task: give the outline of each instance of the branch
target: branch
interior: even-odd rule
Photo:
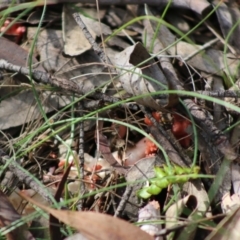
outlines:
[[[16,161],[13,163],[9,162],[10,157],[1,149],[0,150],[0,163],[3,165],[7,164],[8,166],[8,167],[19,180],[20,181],[24,183],[39,194],[40,195],[46,200],[52,204],[54,200],[53,196],[51,194],[48,190],[39,185],[34,178],[34,177],[29,174],[26,173],[22,168]]]
[[[70,80],[60,78],[52,77],[51,75],[41,71],[32,69],[32,78],[37,82],[39,82],[45,84],[49,84],[53,86],[58,87],[64,90],[68,91],[82,95],[83,94],[78,84],[73,81],[68,81]],[[29,75],[29,69],[25,67],[18,66],[10,63],[3,59],[0,59],[0,69],[4,69],[10,71],[10,72],[19,73],[25,75]]]

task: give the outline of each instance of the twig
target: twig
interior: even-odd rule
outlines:
[[[82,182],[81,180],[80,189],[80,193],[83,195],[85,191],[84,174],[84,121],[80,121],[79,126],[79,147],[78,152],[80,163],[80,175]],[[81,211],[83,208],[83,203],[84,199],[80,199],[76,205],[78,210]],[[79,107],[80,113],[80,117],[84,116],[83,115],[83,105],[81,102]]]
[[[9,196],[13,191],[19,181],[16,177],[17,176],[14,176],[13,172],[9,171],[5,171],[7,172],[4,175],[4,177],[1,183],[1,187],[4,193],[5,194]]]
[[[121,200],[115,212],[114,217],[119,217],[124,209],[127,202],[132,192],[133,188],[132,186],[127,186],[123,195],[122,196]]]
[[[229,90],[221,90],[217,91],[195,91],[198,93],[202,95],[209,96],[217,98],[223,98],[227,97],[232,98],[240,98],[240,91],[236,90],[237,91]]]
[[[208,115],[207,111],[204,110],[190,99],[186,99],[182,101],[186,104],[185,105],[192,115],[196,123],[200,127],[202,131],[206,132],[206,136],[210,139],[206,139],[206,142],[210,142],[214,144],[219,151],[229,160],[235,160],[239,157],[238,155],[231,146],[229,141],[225,135],[215,126],[213,122]]]
[[[106,55],[104,52],[98,45],[95,41],[91,34],[88,30],[86,26],[82,20],[80,14],[78,13],[74,13],[73,16],[76,22],[79,26],[84,34],[86,38],[89,42],[92,45],[93,49],[99,57],[103,63],[104,63],[109,66],[113,66],[113,65],[110,60]],[[113,73],[116,73],[116,70],[113,68],[112,68],[109,70]]]
[[[53,86],[58,87],[69,92],[74,93],[81,95],[87,94],[88,93],[82,91],[81,85],[78,85],[76,82],[61,78],[54,77],[44,72],[37,70],[32,70],[32,78],[37,82],[39,82],[45,84],[49,84]],[[10,63],[3,59],[0,59],[0,69],[4,69],[10,71],[10,72],[19,73],[24,75],[28,75],[29,73],[29,69],[25,67],[18,66]],[[119,103],[122,101],[118,98],[117,98],[110,96],[105,95],[107,94],[96,92],[92,92],[94,93],[88,94],[88,95],[95,99],[96,99],[103,102],[112,103]],[[134,110],[138,110],[138,108],[136,104],[132,104],[124,103],[123,104],[119,104],[119,106],[126,106],[133,109]]]
[[[32,176],[24,172],[22,168],[16,161],[13,163],[9,162],[10,157],[1,149],[0,150],[0,163],[5,165],[7,162],[9,168],[19,180],[20,181],[24,182],[27,185],[32,189],[35,191],[51,204],[53,203],[54,199],[50,192],[49,193],[47,189],[41,188],[43,187],[37,184],[36,181]]]
[[[44,84],[49,84],[53,86],[58,87],[71,92],[80,94],[81,95],[83,94],[79,85],[73,81],[70,81],[66,79],[59,78],[53,77],[50,75],[44,72],[37,70],[32,70],[32,77],[36,82],[40,82]],[[15,65],[8,62],[3,59],[0,59],[0,69],[4,69],[9,71],[12,72],[19,73],[25,75],[29,75],[29,70],[28,68]]]

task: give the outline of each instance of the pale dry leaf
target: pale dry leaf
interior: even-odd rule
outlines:
[[[116,66],[120,74],[119,79],[124,89],[131,95],[135,96],[146,95],[139,98],[135,101],[145,106],[150,107],[156,110],[162,110],[164,106],[168,105],[168,94],[166,93],[160,95],[155,99],[148,94],[160,91],[167,90],[168,86],[167,81],[163,73],[157,64],[154,60],[148,60],[151,56],[143,46],[141,43],[136,43],[136,44],[126,49],[117,55],[114,60]],[[143,64],[141,63],[146,62]],[[152,78],[150,79],[146,78]]]
[[[92,48],[91,44],[89,42],[86,38],[84,34],[77,24],[75,20],[72,15],[77,11],[69,5],[68,4],[64,4],[63,9],[62,18],[63,24],[62,22],[63,29],[62,34],[63,32],[64,48],[64,53],[70,56],[76,56],[81,54]],[[106,25],[83,15],[84,14],[80,14],[82,20],[86,26],[86,27],[94,39],[98,36],[102,34],[107,35],[111,34],[111,29]]]
[[[70,56],[76,56],[81,54],[88,50],[92,47],[91,45],[84,35],[84,34],[80,29],[73,17],[72,14],[76,11],[67,4],[64,4],[63,7],[62,18],[62,22],[63,32],[62,30],[64,45],[64,53]],[[88,28],[89,32],[95,40],[96,35],[92,29]],[[81,17],[83,18],[82,14]]]
[[[37,105],[37,103],[35,99],[34,94],[31,90],[26,90],[21,92],[17,95],[6,99],[1,102],[0,115],[0,127],[2,130],[7,129],[11,127],[15,127],[27,123],[40,117],[42,117],[41,112]],[[71,99],[67,97],[63,96],[60,97],[50,92],[44,91],[46,92],[39,92],[39,97],[43,107],[44,111],[47,113],[60,108],[64,106],[69,103],[70,103]]]
[[[238,23],[238,26],[234,26],[237,21],[238,21],[240,16],[240,12],[238,7],[234,1],[230,3],[226,4],[224,2],[219,5],[219,1],[215,1],[214,0],[213,5],[214,6],[220,5],[216,8],[215,12],[218,19],[219,26],[221,29],[222,34],[225,40],[229,34],[229,39],[228,39],[226,44],[228,44],[232,46],[237,53],[239,53],[239,49],[240,45],[238,40],[240,35],[240,28]]]
[[[196,198],[197,202],[197,206],[196,210],[201,214],[204,216],[210,217],[212,216],[211,211],[210,203],[208,195],[202,183],[201,184],[201,180],[196,179],[188,182],[183,185],[183,191],[184,191],[190,195],[192,195]]]
[[[239,24],[238,24],[234,30],[231,34],[230,39],[231,37],[231,43],[234,48],[239,55],[240,47],[240,42],[238,40],[240,37],[240,28]],[[232,19],[232,21],[234,24],[234,26],[236,22],[239,21],[240,17],[240,12],[239,7],[235,4],[237,3],[233,1],[230,5],[229,3],[229,11],[231,15]]]
[[[197,200],[194,195],[189,195],[179,200],[168,209],[166,213],[166,228],[173,227],[185,223],[185,222],[182,217],[180,221],[180,217],[182,213],[184,213],[189,212],[188,216],[186,220],[189,224],[187,225],[179,231],[175,232],[173,232],[167,236],[167,239],[172,239],[172,238],[180,240],[183,239],[194,240],[197,228],[197,224],[195,220],[201,219],[202,215],[200,213],[200,216],[196,210],[197,204]]]
[[[224,195],[221,202],[221,207],[224,213],[228,213],[232,211],[231,210],[235,208],[235,207],[240,205],[240,198],[238,194],[229,195],[231,194],[229,193],[228,193]]]
[[[150,202],[144,207],[139,210],[138,218],[138,222],[143,224],[140,228],[152,236],[156,235],[162,228],[161,225],[161,223],[157,224],[157,223],[152,224],[150,223],[146,223],[144,222],[151,221],[159,221],[160,219],[160,207],[158,202],[153,200],[153,201]],[[163,240],[163,238],[161,237],[155,237],[155,240]]]
[[[226,38],[233,26],[233,24],[230,12],[229,13],[228,7],[225,3],[221,3],[218,7],[215,12],[218,19],[219,26],[221,29],[222,33],[224,37],[225,38]],[[213,4],[216,6],[219,3],[216,1],[215,0]],[[231,43],[231,37],[228,42],[229,43]]]
[[[228,239],[235,240],[239,240],[240,238],[240,231],[239,233],[240,225],[240,206],[238,205],[227,214],[227,215],[218,225],[212,232],[205,240],[224,240]]]
[[[240,196],[240,167],[239,163],[232,163],[231,166],[231,177],[234,193]]]
[[[212,49],[201,50],[201,45],[195,45],[185,42],[181,41],[175,44],[173,44],[176,40],[175,34],[173,34],[162,24],[159,30],[158,34],[158,38],[167,50],[168,54],[174,56],[178,56],[182,59],[188,58],[192,53],[196,53],[189,60],[185,61],[190,65],[197,69],[207,73],[215,74],[222,77],[222,71],[227,70],[224,61],[224,56],[223,52],[218,50]],[[229,69],[230,74],[234,75],[239,76],[238,65],[238,61],[233,54],[226,54],[226,59],[227,65]],[[150,20],[153,28],[157,26],[157,22]],[[200,52],[197,54],[196,51]],[[170,47],[168,46],[173,45]]]
[[[182,221],[178,219],[178,218],[184,210],[185,208],[194,209],[197,207],[197,201],[196,197],[192,195],[189,195],[179,200],[174,204],[169,207],[165,215],[166,217],[166,228],[170,228],[174,226],[174,225],[181,224]]]
[[[18,221],[21,219],[21,215],[14,209],[11,203],[8,198],[4,195],[2,191],[0,191],[0,226],[1,228],[10,225],[16,221]],[[18,227],[16,225],[13,230],[6,235],[8,236],[6,236],[8,240],[13,240],[17,239],[22,240],[34,240],[33,236],[31,234],[28,230],[27,226],[25,223]]]
[[[67,237],[68,238],[63,239],[66,240],[87,240],[89,239],[83,236],[83,235],[79,233],[76,233],[72,235]]]
[[[110,240],[114,239],[125,240],[130,240],[135,239],[144,240],[153,239],[152,237],[137,227],[123,220],[118,219],[108,215],[94,212],[77,212],[65,210],[57,210],[43,205],[25,196],[26,200],[39,207],[55,217],[60,220],[64,223],[74,228],[90,240],[96,240],[94,239],[105,240]]]
[[[204,217],[212,217],[210,203],[207,192],[206,191],[200,179],[196,179],[188,182],[183,185],[183,189],[188,195],[192,195],[196,198],[197,204],[190,215],[188,217],[190,224],[183,228],[179,234],[178,239],[179,240],[182,238],[185,238],[189,240],[194,240],[196,236],[196,233],[198,225],[197,220],[201,219]]]
[[[194,0],[196,1],[188,0],[174,0],[171,2],[171,6],[179,8],[183,8],[190,9],[195,12],[201,15],[209,6],[210,8],[210,3],[206,0]],[[168,3],[168,1],[165,2]],[[163,2],[164,4],[164,1]]]

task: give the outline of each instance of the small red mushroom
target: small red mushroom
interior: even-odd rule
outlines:
[[[171,129],[173,134],[179,142],[180,143],[182,147],[186,148],[190,146],[191,144],[191,138],[187,132],[186,131],[187,127],[192,124],[191,123],[188,119],[187,119],[183,117],[182,116],[177,114],[173,114],[173,120],[172,129]]]
[[[158,148],[152,141],[147,138],[146,139],[146,146],[145,153],[146,157],[152,156],[155,155],[156,151],[157,153]]]
[[[21,40],[23,36],[26,31],[26,27],[24,25],[23,27],[21,23],[14,23],[6,32],[6,28],[8,27],[11,22],[11,21],[7,19],[4,23],[0,30],[0,32],[2,32],[6,35],[15,37],[15,41],[16,43],[20,43]]]
[[[186,131],[187,127],[192,123],[187,119],[176,113],[172,115],[173,118],[172,129],[171,129],[173,134],[179,142],[180,143],[182,147],[187,148],[191,145],[191,138],[187,132]],[[157,112],[153,112],[152,115],[157,121],[160,121],[161,117],[161,114]],[[144,120],[144,121],[148,126],[152,126],[153,124],[149,118],[145,117]],[[151,147],[149,147],[149,150],[147,147],[146,152],[151,152]]]
[[[152,115],[154,119],[157,119],[155,120],[159,122],[161,118],[161,114],[158,112],[152,112]],[[152,126],[154,124],[152,122],[149,118],[145,116],[144,121],[148,126]]]

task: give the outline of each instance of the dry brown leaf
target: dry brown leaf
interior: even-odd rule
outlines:
[[[226,70],[224,60],[224,56],[223,52],[218,50],[212,49],[201,50],[201,45],[195,45],[185,42],[181,41],[175,44],[169,48],[169,46],[173,44],[176,40],[175,35],[171,33],[169,29],[162,24],[159,30],[158,34],[158,38],[167,50],[168,54],[174,56],[178,55],[183,59],[191,56],[189,60],[186,61],[187,63],[195,68],[207,73],[215,74],[222,77],[222,70]],[[229,68],[230,74],[234,75],[239,76],[238,69],[238,61],[233,54],[226,54],[226,59],[227,63],[226,64]],[[158,22],[150,20],[152,27],[156,29],[157,23]]]
[[[3,59],[13,64],[20,66],[24,66],[24,67],[28,66],[28,64],[29,52],[24,49],[20,46],[13,42],[3,37],[0,37],[0,44],[1,48],[0,55],[0,59]],[[43,71],[45,71],[39,64],[37,68],[36,67],[36,65],[33,65],[34,68],[38,70]],[[38,62],[33,56],[32,61],[33,64],[39,63]]]
[[[21,219],[21,217],[13,207],[11,203],[1,190],[0,191],[0,227],[4,227],[9,225],[14,222]],[[15,239],[24,240],[34,240],[34,239],[31,234],[27,229],[27,225],[25,224],[24,224],[19,227],[15,227],[11,232],[7,234],[7,239],[10,240],[17,240]]]
[[[90,240],[110,240],[114,239],[123,240],[130,240],[134,239],[143,240],[153,240],[153,238],[149,235],[135,226],[123,220],[115,218],[111,216],[104,214],[93,212],[78,212],[63,210],[57,210],[43,205],[39,203],[34,201],[30,197],[22,196],[28,201],[44,210],[50,214],[51,214],[64,223],[74,228],[80,232],[86,237]]]
[[[32,120],[34,120],[42,116],[35,99],[34,94],[31,90],[23,91],[17,95],[6,99],[1,102],[0,115],[0,127],[2,130],[22,125]],[[42,101],[42,105],[45,112],[47,113],[54,110],[58,109],[64,106],[71,101],[69,97],[61,96],[60,97],[49,92],[39,92],[39,97]]]
[[[63,30],[64,50],[65,54],[72,56],[76,56],[81,54],[92,48],[92,46],[86,38],[84,34],[77,24],[72,15],[77,10],[73,8],[72,8],[67,4],[66,3],[63,7],[63,14],[62,20],[63,22],[62,27],[63,25]],[[101,36],[101,33],[107,35],[111,34],[111,30],[108,26],[104,24],[94,20],[88,17],[86,17],[82,14],[80,14],[81,18],[92,36],[95,40],[96,36]]]

